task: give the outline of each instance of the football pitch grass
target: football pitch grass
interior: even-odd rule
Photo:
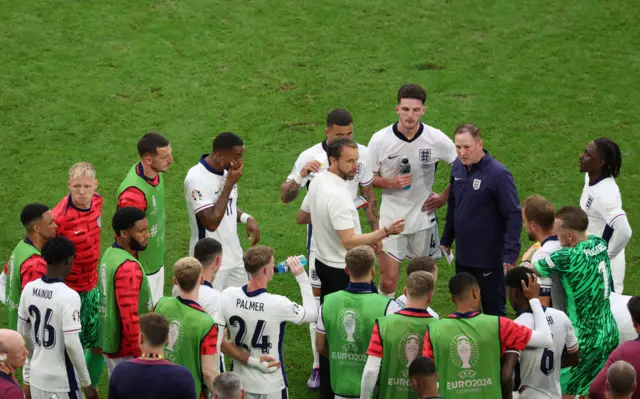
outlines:
[[[578,2],[479,0],[397,2],[356,0],[300,1],[143,1],[139,0],[33,1],[0,0],[0,88],[0,170],[0,224],[0,258],[4,263],[23,233],[18,214],[26,203],[39,201],[53,207],[66,193],[67,170],[74,162],[89,161],[97,167],[100,193],[104,196],[102,249],[112,244],[111,218],[115,208],[115,189],[137,157],[135,146],[141,134],[159,130],[171,140],[176,162],[166,176],[167,266],[186,254],[190,233],[183,193],[183,179],[202,153],[209,153],[213,136],[222,131],[236,131],[246,142],[244,174],[239,184],[239,208],[257,218],[262,231],[261,244],[275,247],[276,261],[305,252],[305,228],[294,223],[301,199],[286,205],[280,201],[279,188],[300,152],[323,139],[325,115],[334,108],[347,107],[355,119],[355,140],[366,145],[374,132],[395,121],[395,93],[404,82],[423,84],[429,95],[424,121],[452,136],[457,124],[476,123],[484,132],[485,148],[513,172],[521,199],[538,192],[559,206],[578,205],[584,179],[578,169],[578,156],[588,142],[600,136],[611,136],[622,148],[623,166],[618,181],[632,228],[638,229],[640,218],[640,167],[638,161],[640,34],[635,26],[640,12],[634,1],[605,2],[588,0]],[[318,397],[305,391],[312,361],[308,326],[287,326],[283,348],[292,398]],[[640,252],[635,237],[627,247],[626,293],[638,294]],[[443,316],[453,309],[446,286],[453,269],[442,260],[433,308]],[[269,290],[300,301],[299,288],[292,275],[275,275]],[[441,192],[448,180],[449,166],[440,165],[434,189]],[[170,293],[171,267],[167,267],[165,292]],[[106,369],[99,393],[107,396]],[[238,227],[243,245],[248,243],[243,225]],[[6,325],[6,313],[0,305],[0,326]],[[523,252],[531,244],[522,234]],[[443,221],[445,208],[437,213]]]

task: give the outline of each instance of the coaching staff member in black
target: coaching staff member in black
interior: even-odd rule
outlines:
[[[522,225],[521,211],[516,186],[512,175],[506,167],[492,157],[484,150],[480,129],[472,124],[463,124],[456,129],[455,142],[458,158],[453,164],[450,179],[451,186],[445,225],[441,243],[441,250],[447,254],[451,253],[451,245],[456,241],[455,259],[456,273],[467,272],[475,276],[480,284],[483,314],[506,316],[506,296],[504,278],[505,273],[516,265],[520,250],[520,236]]]

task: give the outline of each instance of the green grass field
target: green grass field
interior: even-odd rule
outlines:
[[[584,180],[578,169],[578,155],[589,141],[606,134],[621,145],[624,161],[619,184],[632,228],[640,224],[639,154],[640,98],[638,83],[640,32],[635,28],[640,11],[633,0],[610,2],[584,0],[579,2],[479,0],[397,2],[355,0],[301,1],[287,0],[205,1],[140,0],[32,1],[0,0],[0,139],[0,195],[1,211],[0,259],[6,260],[23,233],[18,215],[25,203],[39,201],[53,207],[66,192],[67,167],[78,161],[91,161],[98,169],[99,191],[105,196],[103,248],[111,244],[110,220],[115,206],[115,189],[137,157],[135,144],[141,135],[155,129],[171,139],[176,162],[167,175],[167,265],[186,254],[190,232],[183,194],[183,178],[200,155],[210,151],[212,138],[222,130],[239,133],[247,144],[239,207],[256,217],[262,229],[262,244],[274,246],[278,260],[304,252],[305,228],[294,223],[300,201],[286,205],[279,201],[279,188],[299,153],[322,139],[325,115],[335,107],[349,108],[355,119],[355,138],[365,145],[375,131],[393,122],[396,90],[404,83],[413,82],[423,85],[430,96],[424,121],[452,135],[456,126],[467,121],[483,128],[486,148],[513,171],[521,199],[538,192],[560,205],[577,205]],[[308,327],[287,326],[284,350],[292,398],[318,397],[305,391],[311,364]],[[640,294],[637,267],[640,256],[635,237],[627,248],[627,293]],[[442,314],[452,310],[446,286],[452,269],[443,260],[433,307]],[[269,289],[300,301],[297,285],[291,275],[276,276]],[[443,189],[450,170],[444,166],[439,172],[435,190]],[[0,326],[7,322],[4,310],[0,308]],[[106,396],[106,369],[100,392]],[[523,251],[529,245],[523,233]]]

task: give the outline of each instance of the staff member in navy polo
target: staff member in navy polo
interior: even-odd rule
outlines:
[[[450,255],[452,243],[456,240],[456,273],[467,272],[475,276],[481,287],[482,309],[485,314],[506,316],[506,297],[504,276],[516,263],[520,250],[520,234],[522,226],[521,211],[516,186],[512,175],[506,167],[492,157],[484,150],[480,129],[472,124],[463,124],[456,129],[455,142],[458,158],[453,164],[450,179],[451,188],[448,200],[448,206],[445,225],[441,243],[441,251]]]

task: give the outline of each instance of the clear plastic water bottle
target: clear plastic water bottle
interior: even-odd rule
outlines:
[[[411,172],[411,165],[410,165],[408,157],[403,157],[401,160],[400,171],[400,175],[404,175],[412,173]],[[410,184],[405,187],[403,187],[403,190],[408,190],[411,188],[411,184]]]
[[[276,273],[285,273],[289,271],[289,267],[286,260],[279,263],[275,266],[274,271]],[[308,263],[307,258],[303,255],[302,255],[297,256],[297,257],[304,268],[306,268]]]

